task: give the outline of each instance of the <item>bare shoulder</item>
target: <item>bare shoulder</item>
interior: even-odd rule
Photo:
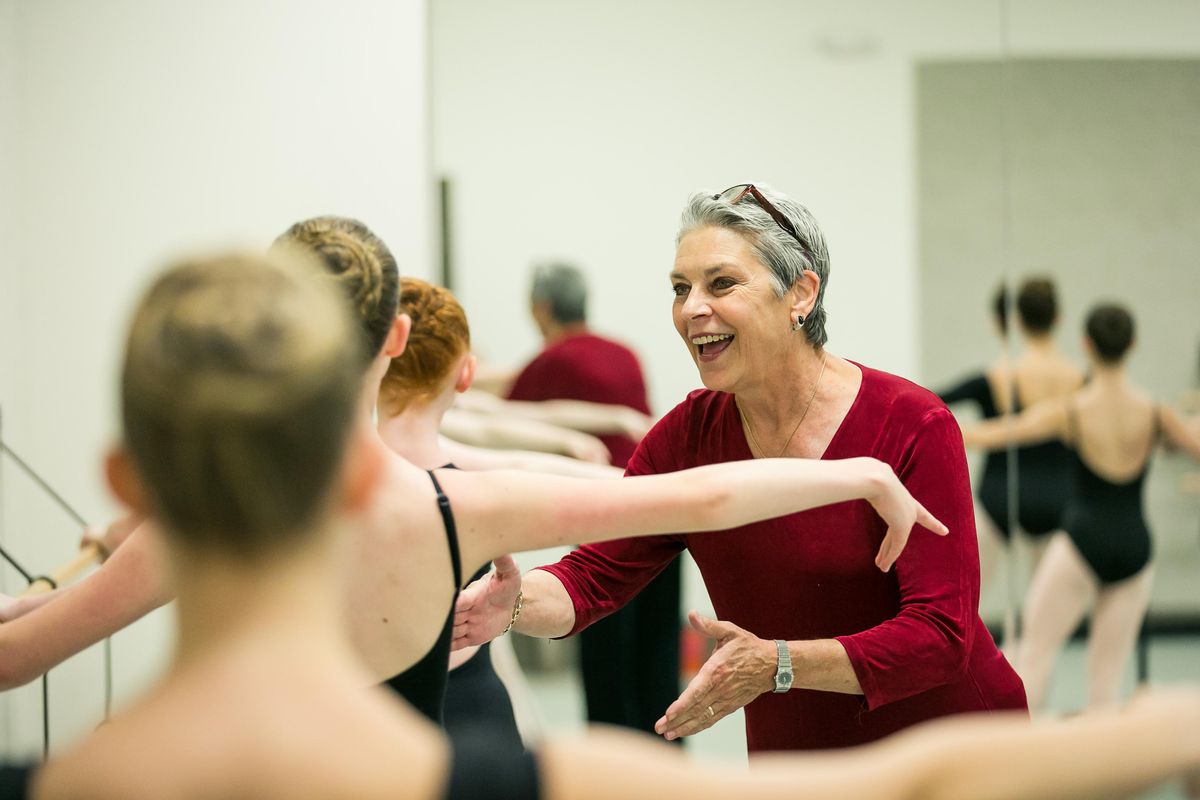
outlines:
[[[239,767],[234,772],[248,790],[245,796],[267,799],[345,797],[380,798],[437,798],[448,774],[450,757],[444,740],[423,719],[381,692],[355,690],[340,697],[326,696],[309,705],[300,716],[279,718],[257,732],[244,750]]]
[[[1074,391],[1083,385],[1085,378],[1085,372],[1075,364],[1064,357],[1061,357],[1061,374],[1064,387],[1064,392]]]
[[[1143,388],[1135,385],[1131,387],[1131,396],[1133,400],[1146,408],[1146,409],[1151,410],[1157,407],[1158,403],[1150,392]]]
[[[386,454],[384,477],[369,507],[355,523],[360,530],[360,547],[369,550],[373,543],[385,547],[396,546],[401,539],[406,545],[410,540],[419,541],[429,539],[423,534],[433,525],[440,527],[434,484],[429,474],[389,450]]]
[[[233,691],[199,709],[194,696],[169,698],[120,720],[89,738],[78,749],[48,766],[35,784],[35,798],[89,798],[135,800],[166,797],[187,798],[212,797],[313,800],[330,797],[395,798],[436,798],[445,782],[450,758],[443,740],[414,713],[384,696],[352,687],[304,694],[259,692],[252,698]]]
[[[160,746],[165,744],[168,748],[181,731],[167,724],[151,710],[139,709],[118,717],[116,723],[104,725],[69,752],[48,762],[35,779],[33,797],[39,800],[53,800],[59,798],[124,798],[138,800],[164,796],[173,779],[169,765],[175,759],[162,757]]]

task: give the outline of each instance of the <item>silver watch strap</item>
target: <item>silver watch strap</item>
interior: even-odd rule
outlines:
[[[775,642],[777,650],[777,661],[776,684],[775,693],[783,693],[790,689],[793,677],[793,666],[786,640],[777,640]]]

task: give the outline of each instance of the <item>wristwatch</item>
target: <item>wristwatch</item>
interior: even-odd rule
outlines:
[[[775,676],[775,693],[785,693],[791,688],[794,676],[790,654],[785,640],[775,640],[778,655],[777,670]]]

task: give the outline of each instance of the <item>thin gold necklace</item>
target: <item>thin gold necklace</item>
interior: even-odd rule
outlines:
[[[783,446],[775,458],[781,457],[787,448],[805,419],[813,403],[828,360],[827,352],[823,359],[819,373],[808,401],[799,419]],[[738,409],[740,418],[753,446],[763,457],[767,457],[765,449],[759,444],[755,436],[751,425],[739,405]]]

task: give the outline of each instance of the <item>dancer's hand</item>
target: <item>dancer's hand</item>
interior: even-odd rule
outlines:
[[[19,607],[18,599],[6,594],[0,594],[0,623],[6,623],[19,616],[18,605]]]
[[[587,462],[606,465],[610,463],[610,454],[603,442],[593,435],[576,431],[566,431],[564,435],[563,448],[564,454],[570,457]]]
[[[471,584],[462,591],[456,605],[453,630],[452,651],[489,642],[503,633],[510,623],[522,581],[521,573],[510,554],[493,561],[495,569],[487,575]]]
[[[619,424],[624,435],[636,442],[640,442],[649,431],[656,423],[655,418],[634,409],[623,406],[619,412]]]
[[[691,610],[688,622],[701,634],[716,640],[716,649],[681,695],[655,724],[655,731],[669,740],[698,733],[774,688],[774,677],[777,667],[777,648],[773,642],[761,639],[731,623],[707,618]]]
[[[130,513],[113,521],[107,527],[91,526],[85,528],[80,541],[81,550],[90,545],[98,546],[102,558],[106,558],[114,552],[145,519],[143,515]]]
[[[882,464],[876,479],[877,489],[865,498],[889,527],[875,559],[875,565],[885,572],[889,571],[906,546],[912,528],[916,523],[938,535],[946,535],[950,530],[916,501],[889,466]]]

